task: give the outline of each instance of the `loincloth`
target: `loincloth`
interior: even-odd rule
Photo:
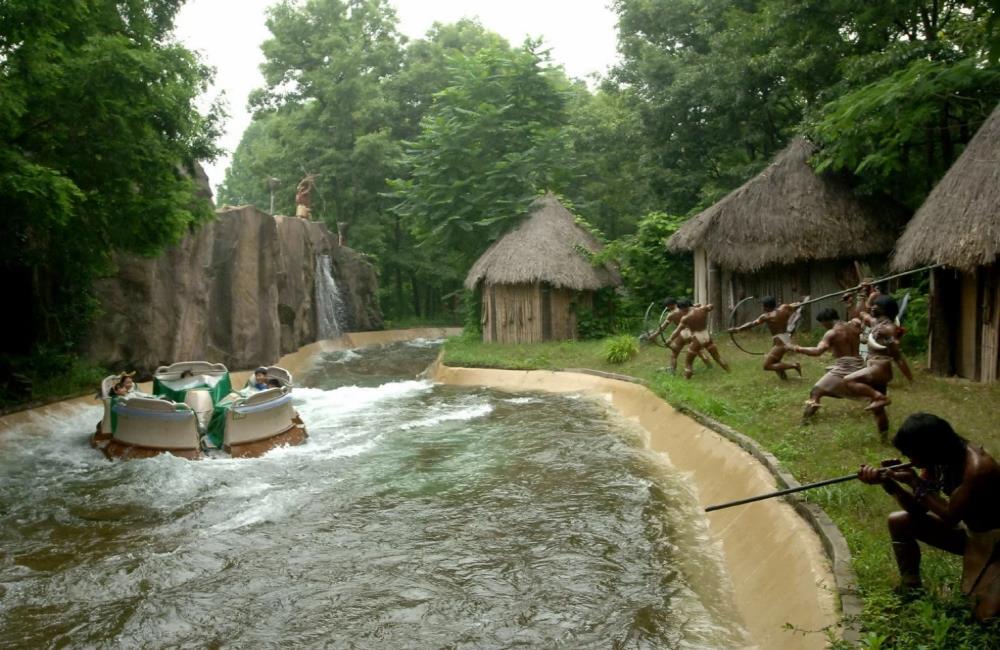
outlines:
[[[864,361],[858,356],[845,356],[836,358],[833,364],[827,367],[827,373],[816,382],[814,386],[835,397],[856,397],[845,387],[844,377],[865,367]]]
[[[773,344],[776,346],[788,348],[792,347],[792,338],[790,333],[785,332],[773,335],[772,340]]]
[[[712,342],[711,336],[708,330],[700,330],[692,333],[694,338],[698,343],[702,345],[706,345]]]
[[[979,598],[1000,599],[1000,528],[982,532],[968,532],[963,562],[962,594]]]

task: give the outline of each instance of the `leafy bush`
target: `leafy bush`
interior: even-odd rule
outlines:
[[[618,314],[620,313],[620,296],[611,288],[605,288],[594,292],[591,307],[574,304],[573,309],[577,319],[577,336],[583,340],[598,340],[613,334],[629,331],[626,323],[619,322]]]
[[[636,338],[627,334],[622,334],[607,339],[604,345],[603,351],[606,362],[619,364],[624,363],[638,354],[639,348]]]
[[[928,280],[924,279],[917,286],[897,289],[893,296],[901,306],[904,295],[910,293],[910,300],[906,311],[901,322],[907,332],[900,341],[905,354],[912,357],[918,357],[927,352],[929,337],[929,293]]]
[[[638,311],[640,317],[650,302],[659,303],[666,296],[691,297],[691,283],[693,275],[693,262],[690,254],[674,254],[664,251],[664,241],[675,232],[686,220],[682,217],[653,211],[641,220],[636,233],[611,242],[597,255],[598,261],[611,261],[618,265],[628,296],[624,308],[630,312]]]

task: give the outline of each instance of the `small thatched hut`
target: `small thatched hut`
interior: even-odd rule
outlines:
[[[604,287],[621,285],[621,279],[615,270],[605,267],[594,267],[580,249],[598,252],[602,246],[592,235],[577,224],[572,214],[550,193],[532,202],[528,217],[510,232],[495,242],[473,265],[465,280],[465,288],[473,290],[482,283],[482,325],[484,342],[520,343],[575,338],[577,333],[576,307],[592,306],[593,292]]]
[[[902,270],[926,264],[942,264],[946,267],[933,270],[931,278],[930,339],[929,365],[935,372],[987,382],[996,381],[1000,375],[998,352],[1000,348],[1000,267],[997,262],[1000,251],[1000,105],[998,105],[947,173],[932,191],[898,241],[892,263],[893,268]]]
[[[903,222],[901,211],[892,206],[868,204],[857,199],[846,184],[834,178],[817,174],[807,163],[815,147],[803,138],[795,138],[762,172],[683,225],[666,243],[669,251],[693,251],[695,266],[694,290],[696,302],[715,304],[710,327],[717,331],[729,326],[730,309],[745,297],[773,295],[780,301],[792,301],[806,295],[819,296],[858,284],[856,261],[877,262],[889,252]],[[759,313],[760,305],[749,301],[733,319],[742,322]],[[841,304],[834,298],[815,304],[803,314],[811,322],[812,311]]]

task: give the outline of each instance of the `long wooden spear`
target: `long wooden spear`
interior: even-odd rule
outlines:
[[[860,284],[854,287],[837,291],[804,301],[799,304],[804,305],[809,304],[855,291],[863,287],[884,282],[901,277],[933,269],[942,266],[940,263],[902,272]]]
[[[704,512],[710,512],[731,507],[794,493],[815,488],[847,481],[858,478],[857,473],[847,475],[773,492],[706,507]],[[912,467],[912,463],[904,463],[887,467],[881,468],[884,471],[888,471],[908,468]]]

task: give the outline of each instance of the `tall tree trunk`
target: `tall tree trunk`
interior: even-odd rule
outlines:
[[[420,308],[421,306],[419,288],[419,282],[415,274],[411,273],[410,278],[412,294],[412,304],[414,316],[420,317]]]

